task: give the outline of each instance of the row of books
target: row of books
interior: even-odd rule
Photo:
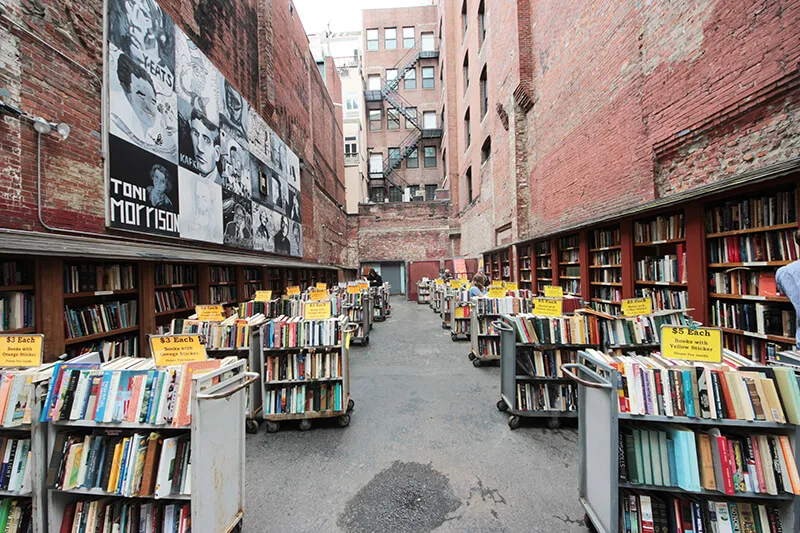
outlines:
[[[31,380],[40,374],[40,370],[36,368],[24,370],[3,370],[0,379],[0,422],[4,428],[15,427],[25,424],[29,424],[31,420],[31,410],[33,389]]]
[[[622,289],[618,287],[596,286],[592,287],[593,291],[593,297],[599,299],[616,302],[621,302],[622,298]]]
[[[577,249],[570,249],[568,250],[561,250],[560,254],[559,263],[577,263],[580,259],[580,251]]]
[[[702,498],[672,497],[666,496],[662,498],[647,494],[642,494],[626,491],[620,499],[621,532],[629,533],[640,532],[699,533],[703,532],[724,533],[783,533],[780,510],[772,505],[758,504],[747,502],[731,502]]]
[[[662,325],[685,325],[689,322],[685,314],[678,312],[658,313],[633,317],[618,317],[613,320],[600,320],[601,340],[603,344],[613,346],[643,344],[660,344],[660,330]]]
[[[347,399],[342,397],[342,383],[338,382],[330,383],[323,382],[267,389],[264,401],[264,414],[300,414],[310,412],[335,411],[343,411],[343,404]]]
[[[304,316],[306,307],[309,304],[319,303],[309,300],[307,297],[298,299],[294,298],[280,300],[280,312],[271,316],[283,315],[293,317]],[[331,316],[337,316],[343,313],[348,299],[340,295],[329,295],[327,301],[331,307]],[[356,307],[351,307],[350,310],[361,310],[361,303]],[[355,295],[346,295],[350,297]]]
[[[764,363],[768,361],[778,352],[784,347],[772,342],[741,335],[723,335],[723,344],[724,348],[733,352],[740,354],[750,360]]]
[[[581,273],[580,265],[574,264],[576,265],[562,265],[560,271],[560,276],[567,277],[580,277]]]
[[[235,282],[235,269],[232,267],[227,267],[218,266],[214,267],[209,267],[209,274],[210,282],[212,283]]]
[[[342,377],[342,360],[340,351],[304,351],[304,352],[275,355],[271,355],[266,358],[264,378],[266,382],[277,381],[312,380],[338,378]]]
[[[681,213],[665,216],[658,216],[648,221],[638,221],[634,223],[634,235],[635,243],[648,243],[656,241],[681,239],[685,238],[684,225],[684,215]]]
[[[31,440],[18,438],[0,438],[0,490],[18,494],[28,494],[31,490],[31,468],[29,468],[31,461]]]
[[[529,313],[532,309],[532,300],[525,298],[516,298],[508,296],[501,298],[497,298],[479,297],[474,299],[475,307],[475,311],[478,316]]]
[[[262,342],[265,349],[323,346],[332,346],[341,344],[342,338],[342,328],[343,322],[340,317],[321,320],[305,320],[300,317],[289,318],[285,316],[281,316],[264,323],[262,327]]]
[[[599,266],[621,266],[622,260],[622,254],[621,250],[612,250],[610,251],[602,251],[592,252],[592,265]]]
[[[621,314],[620,304],[616,303],[609,303],[605,302],[591,301],[591,308],[598,312],[606,314],[612,316],[616,316]]]
[[[478,355],[483,358],[500,358],[500,341],[496,338],[484,338],[478,338]]]
[[[522,411],[556,411],[565,412],[577,410],[577,387],[571,384],[567,384],[518,381],[516,385],[517,389],[516,408]]]
[[[254,298],[257,291],[261,289],[262,286],[260,281],[255,282],[249,282],[244,285],[243,290],[243,298],[246,300],[250,300]]]
[[[522,348],[517,351],[517,366],[521,369],[523,373],[531,377],[539,377],[560,378],[564,377],[561,367],[564,364],[577,362],[577,353],[573,350],[548,350],[524,349]]]
[[[622,283],[622,278],[621,269],[618,268],[608,269],[595,269],[591,271],[591,281],[595,282],[612,283]]]
[[[160,264],[155,266],[154,274],[155,280],[155,285],[192,285],[197,284],[197,270],[195,266],[189,265],[167,264]]]
[[[10,292],[0,293],[0,332],[25,328],[35,327],[34,306],[35,298],[32,293],[22,292]]]
[[[517,340],[522,343],[561,344],[598,344],[600,340],[600,329],[597,317],[592,315],[580,315],[556,317],[542,317],[524,314],[513,316],[506,316],[507,320],[511,321],[516,328]]]
[[[607,230],[593,230],[591,234],[591,248],[602,248],[620,245],[620,229],[609,229]]]
[[[237,315],[233,315],[218,323],[214,322],[205,322],[199,326],[196,332],[204,336],[206,348],[211,350],[228,349],[245,349],[250,347],[250,340],[252,332],[268,321],[263,315],[257,314],[244,319],[237,318]]]
[[[800,388],[792,370],[788,368],[773,367],[749,367],[741,366],[739,370],[732,370],[728,364],[695,364],[674,360],[668,360],[656,354],[646,357],[631,355],[617,356],[607,355],[595,350],[587,350],[590,354],[616,369],[618,373],[619,412],[673,417],[678,416],[716,420],[728,419],[784,423],[788,421],[794,424],[800,423]]]
[[[688,290],[682,289],[654,288],[645,287],[638,287],[636,290],[636,298],[649,298],[652,302],[652,308],[655,310],[670,310],[685,309],[689,308]]]
[[[484,317],[478,318],[477,323],[478,330],[477,333],[481,335],[499,335],[499,330],[494,326],[494,322],[498,319],[495,317],[488,316],[490,317]]]
[[[580,237],[578,234],[571,235],[564,237],[559,238],[559,249],[570,248],[574,248],[580,246]]]
[[[27,285],[32,284],[32,281],[29,268],[26,268],[26,265],[17,261],[4,261],[0,263],[0,286],[8,286]]]
[[[232,285],[225,285],[221,286],[209,286],[209,294],[210,302],[215,303],[226,303],[233,302],[237,299],[236,294],[236,287]]]
[[[798,259],[798,252],[793,230],[783,230],[779,231],[768,231],[764,233],[758,233],[709,239],[707,243],[710,263],[722,264],[729,263],[775,261],[794,261]]]
[[[139,340],[138,335],[123,335],[110,340],[97,341],[82,345],[75,351],[74,355],[80,355],[93,352],[97,352],[101,353],[104,361],[109,361],[121,357],[138,357],[139,353]]]
[[[706,213],[706,233],[716,233],[773,226],[796,222],[795,191],[791,191],[782,191],[766,196],[729,201],[722,205],[708,209]]]
[[[117,290],[130,290],[135,289],[136,272],[133,265],[125,264],[97,265],[93,264],[83,264],[79,265],[64,265],[64,292],[68,294],[87,292]]]
[[[471,327],[469,321],[465,320],[453,320],[451,327],[451,333],[459,335],[470,335]]]
[[[565,293],[574,294],[581,294],[581,285],[580,280],[560,279],[559,284],[563,289]]]
[[[245,268],[244,271],[245,280],[250,281],[261,281],[262,274],[261,269],[257,268]]]
[[[197,301],[197,289],[172,289],[170,290],[159,290],[155,291],[155,309],[157,313],[174,310],[190,308],[194,308]]]
[[[241,318],[246,318],[258,314],[268,317],[274,317],[283,314],[287,314],[282,309],[282,301],[279,299],[274,299],[266,302],[258,302],[251,300],[242,303],[241,302],[237,308],[237,315]]]
[[[796,322],[794,310],[790,308],[781,308],[761,303],[753,303],[731,302],[720,300],[713,300],[710,309],[710,321],[712,325],[722,327],[746,331],[764,335],[774,335],[788,337],[795,337]]]
[[[23,499],[5,498],[0,501],[0,531],[7,533],[29,533],[33,527],[32,515],[33,509],[31,499]]]
[[[62,518],[60,531],[75,533],[115,533],[119,532],[172,533],[189,533],[191,529],[191,507],[189,503],[143,502],[132,500],[106,499],[93,499],[67,503]]]
[[[736,268],[728,271],[716,272],[711,273],[711,292],[720,294],[745,295],[771,297],[777,296],[775,271],[765,272],[753,271],[747,268]]]
[[[664,256],[649,256],[635,262],[635,274],[637,280],[685,283],[687,282],[686,266],[686,254],[683,249],[684,245],[680,244],[675,247],[679,249],[676,254],[668,254]]]
[[[619,436],[619,465],[620,479],[631,483],[680,488],[689,491],[717,491],[726,495],[747,494],[767,494],[775,496],[783,493],[800,494],[800,478],[789,438],[784,435],[723,433],[717,428],[696,432],[681,425],[663,426],[654,425],[650,428],[622,427]]]
[[[454,307],[454,319],[469,319],[471,315],[471,310],[470,306],[466,305],[459,305]]]
[[[41,422],[72,421],[90,421],[108,423],[130,422],[185,427],[191,422],[191,411],[192,379],[235,362],[236,357],[221,359],[212,359],[157,369],[151,359],[119,358],[103,364],[59,362],[54,365],[41,417]]]
[[[65,305],[65,321],[66,337],[69,339],[107,332],[118,329],[133,327],[137,325],[137,308],[139,303],[135,300],[124,302],[112,302],[73,308]]]

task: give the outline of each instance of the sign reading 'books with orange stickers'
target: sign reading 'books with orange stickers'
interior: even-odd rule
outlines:
[[[202,343],[199,335],[170,335],[156,336],[149,336],[151,349],[151,353],[155,363],[159,367],[178,365],[185,363],[207,360],[207,356],[205,348]]]
[[[17,335],[19,334],[8,334],[4,335],[0,335],[0,367],[37,367],[42,364],[43,346],[43,335],[39,334]]]

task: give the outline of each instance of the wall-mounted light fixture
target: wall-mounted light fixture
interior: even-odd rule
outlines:
[[[36,117],[32,119],[34,129],[40,134],[50,134],[53,130],[65,141],[69,136],[71,130],[70,126],[65,123],[61,123],[49,122],[41,117]]]

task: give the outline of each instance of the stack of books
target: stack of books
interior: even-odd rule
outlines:
[[[305,320],[300,317],[291,317],[281,316],[265,322],[262,326],[262,340],[264,349],[276,349],[302,347],[333,346],[341,344],[342,336],[342,318],[332,318],[324,320]]]
[[[70,294],[82,292],[121,290],[130,290],[135,288],[135,273],[133,265],[103,265],[83,264],[65,267],[64,278],[65,293]]]
[[[32,503],[31,499],[16,500],[16,499],[6,498],[0,501],[0,529],[6,533],[27,533],[31,531],[33,526],[32,517]]]
[[[685,315],[681,312],[663,312],[633,317],[617,317],[612,320],[600,320],[602,342],[609,346],[623,346],[641,344],[660,344],[660,330],[662,325],[687,325],[688,321]]]
[[[0,332],[19,329],[35,327],[34,312],[34,304],[35,298],[32,293],[22,292],[5,292],[0,294]]]
[[[724,205],[706,211],[706,233],[717,233],[792,223],[796,221],[795,192],[791,191],[779,191],[770,196],[727,201]]]
[[[518,342],[524,343],[549,344],[573,344],[577,345],[596,344],[601,343],[599,322],[597,317],[593,315],[582,315],[555,317],[542,317],[533,315],[522,314],[506,317],[516,328]]]
[[[205,339],[206,348],[210,350],[222,350],[245,349],[250,347],[250,340],[252,331],[263,324],[268,320],[262,315],[256,314],[245,319],[241,319],[234,315],[218,323],[205,323],[201,329]]]
[[[67,338],[70,339],[132,327],[137,326],[137,300],[125,302],[112,302],[71,309],[69,306],[65,306],[65,322]]]
[[[146,531],[181,533],[191,532],[191,507],[189,503],[171,503],[122,500],[94,499],[69,503],[65,508],[61,524],[61,531],[80,532],[96,531],[100,533],[112,533],[118,531],[139,531],[138,524],[153,524]]]
[[[266,392],[264,400],[264,408],[265,414],[301,414],[309,412],[338,411],[343,411],[342,382],[314,382],[312,383],[274,388],[270,387]]]
[[[0,438],[0,490],[9,493],[25,495],[31,492],[31,440],[27,438]]]
[[[532,309],[532,301],[528,299],[517,298],[513,297],[495,298],[480,297],[474,299],[475,305],[475,312],[479,315],[496,315],[511,314],[530,313]]]
[[[341,354],[338,350],[334,351],[305,351],[294,353],[266,356],[264,380],[269,381],[296,381],[338,378],[342,377],[342,365]]]

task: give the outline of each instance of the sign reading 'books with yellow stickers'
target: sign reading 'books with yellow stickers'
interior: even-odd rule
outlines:
[[[350,294],[359,294],[360,292],[360,288],[358,284],[354,284],[352,285],[348,285],[347,288],[347,293]]]
[[[291,286],[287,287],[286,292],[287,296],[299,296],[301,292],[299,286]]]
[[[464,280],[460,279],[451,279],[449,282],[449,286],[454,289],[456,289],[461,288],[464,284]]]
[[[635,316],[648,315],[652,313],[652,300],[649,298],[634,298],[630,299],[623,299],[621,303],[622,315],[630,317]]]
[[[255,294],[254,301],[257,302],[264,302],[271,301],[272,297],[272,290],[257,290]]]
[[[668,359],[675,359],[713,363],[720,363],[722,359],[722,331],[716,328],[677,326],[662,325],[660,335],[662,356]]]
[[[319,282],[317,282],[316,285],[316,289],[326,291],[327,289],[327,283]]]
[[[0,336],[0,367],[36,367],[41,366],[43,354],[43,340],[44,336],[40,334],[6,334]]]
[[[200,339],[200,335],[177,335],[149,336],[152,356],[156,366],[160,367],[178,365],[189,362],[193,362],[206,360],[207,356],[205,348]]]
[[[197,320],[213,322],[221,321],[225,319],[224,313],[222,305],[197,305],[195,309],[197,316]]]
[[[304,311],[304,319],[309,320],[323,320],[331,318],[331,305],[329,301],[322,301],[318,302],[309,302],[305,304]]]
[[[327,290],[313,289],[309,291],[309,299],[313,301],[318,301],[327,299]]]
[[[493,280],[491,283],[491,287],[503,287],[503,283],[505,283],[501,280]]]
[[[533,313],[538,316],[555,317],[560,317],[563,313],[563,299],[534,298],[533,301],[534,304]]]
[[[518,291],[518,283],[516,282],[505,282],[504,281],[503,286],[507,291]]]
[[[492,287],[488,289],[487,297],[490,298],[501,298],[505,297],[506,291],[504,288],[500,287]]]
[[[563,298],[563,287],[557,286],[546,285],[544,288],[544,296],[550,298]]]

